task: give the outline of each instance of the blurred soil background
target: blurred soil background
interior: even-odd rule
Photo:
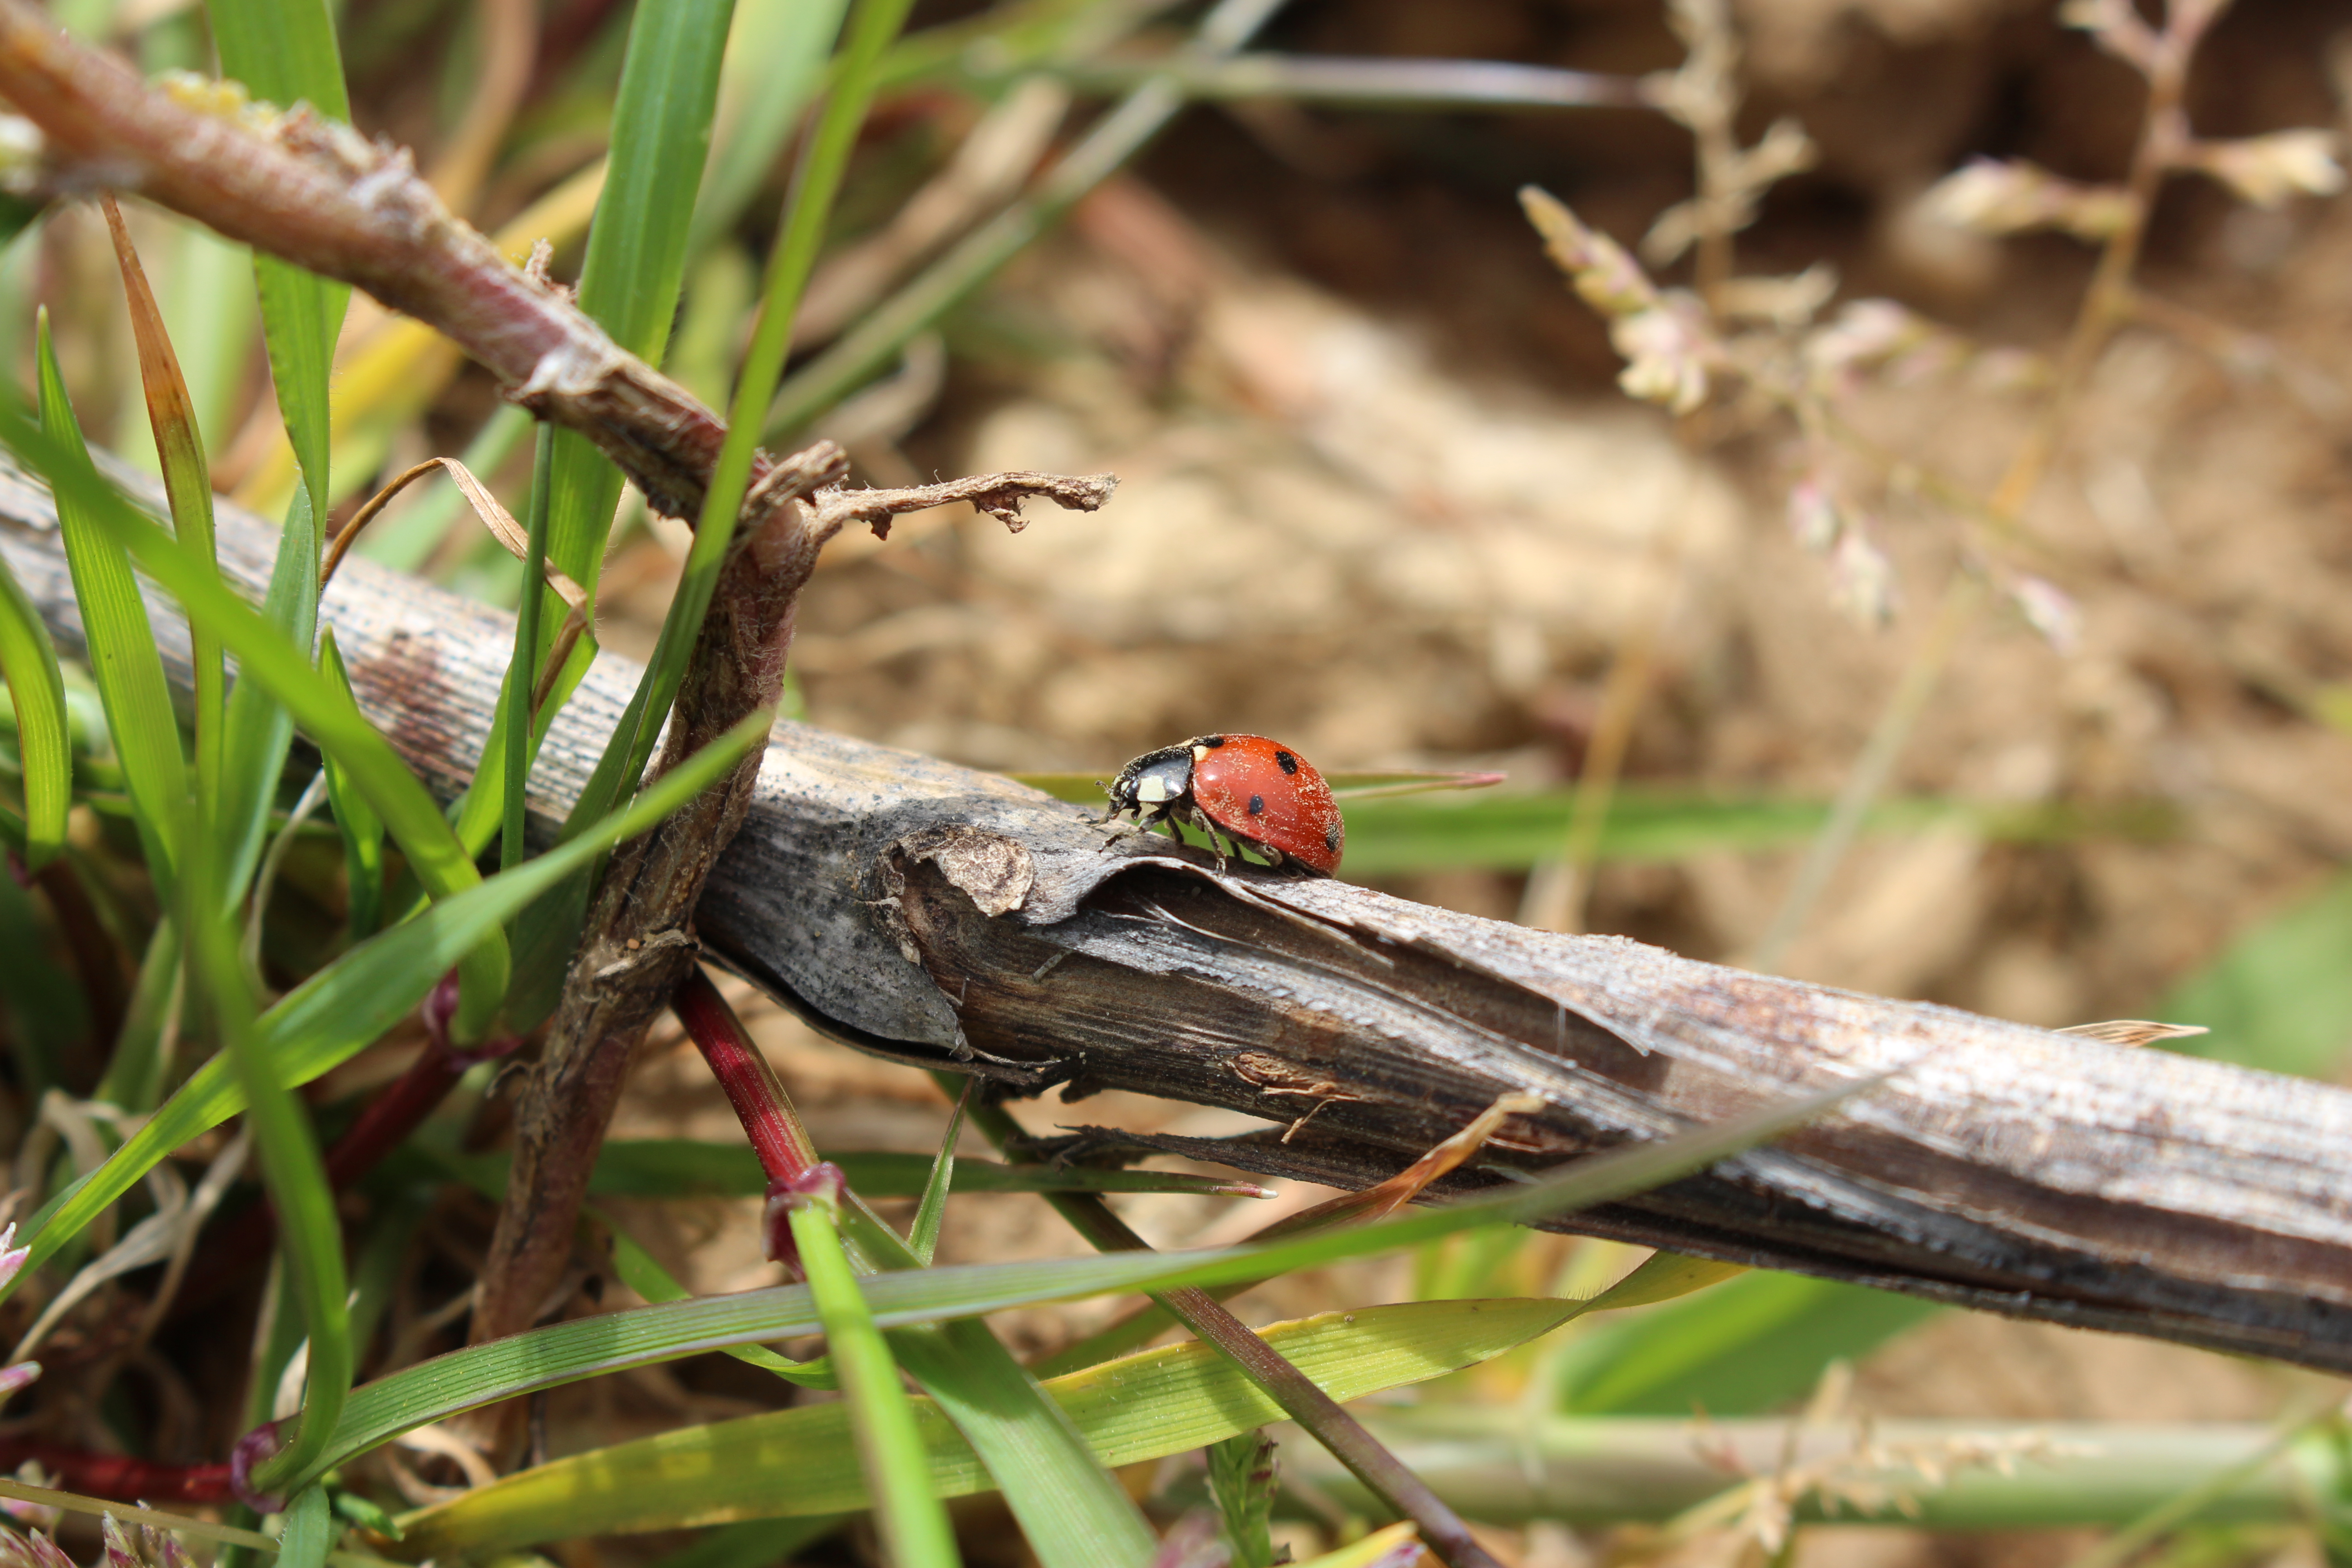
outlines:
[[[875,484],[1008,467],[1119,473],[1120,495],[1098,520],[1045,519],[1016,538],[967,513],[838,546],[808,604],[795,658],[814,722],[992,769],[1106,771],[1147,747],[1217,728],[1279,734],[1327,768],[1502,768],[1517,791],[1574,780],[1618,649],[1654,623],[1664,627],[1626,766],[1628,784],[1828,799],[1845,777],[1962,553],[1952,515],[1895,484],[1869,496],[1897,582],[1890,624],[1859,622],[1784,519],[1804,457],[1784,425],[1703,416],[1678,422],[1621,395],[1604,326],[1543,258],[1514,193],[1538,183],[1629,245],[1691,187],[1689,137],[1644,111],[1378,114],[1261,104],[1197,109],[945,329],[844,434]],[[2352,205],[2336,199],[2263,210],[2177,180],[2158,205],[2143,283],[2216,328],[2200,340],[2131,327],[2101,363],[2026,522],[2041,567],[2082,609],[2080,642],[2060,652],[2011,611],[1979,616],[1900,762],[1894,793],[1981,801],[2167,807],[2167,830],[2000,844],[1964,826],[1864,839],[1780,965],[1804,978],[2053,1026],[2141,1015],[2252,924],[2316,893],[2352,854],[2352,746],[2339,706],[2352,662]],[[2137,132],[2142,85],[2042,5],[2001,0],[1743,0],[1748,136],[1792,114],[1822,146],[1819,166],[1776,187],[1739,247],[1744,271],[1786,274],[1827,261],[1850,296],[1890,296],[1990,345],[2053,353],[2074,317],[2094,253],[2062,237],[1991,240],[1933,221],[1920,195],[1972,156],[2025,157],[2078,181],[2120,178]],[[1860,1403],[1876,1414],[2046,1419],[2263,1419],[2300,1377],[2171,1347],[1948,1314],[1897,1338],[1862,1368]],[[1495,58],[1633,73],[1673,68],[1681,50],[1651,0],[1327,0],[1287,6],[1265,41],[1295,51]],[[2204,47],[2189,100],[2203,135],[2345,124],[2352,16],[2324,0],[2240,0]],[[1601,867],[1584,924],[1727,961],[1759,940],[1802,857],[1799,845]],[[2034,413],[2034,397],[1948,377],[1883,384],[1861,408],[1885,447],[1989,490]],[[768,1035],[820,1133],[919,1149],[940,1114],[929,1084],[809,1039],[772,1014]],[[1807,1535],[1804,1563],[2063,1563],[2087,1537],[1931,1538],[1885,1527]],[[1373,878],[1400,895],[1510,920],[1527,894],[1526,870],[1469,866]],[[1408,1290],[1402,1265],[1340,1282],[1306,1276],[1246,1301],[1255,1321]],[[1032,1126],[1091,1122],[1238,1131],[1223,1113],[1096,1101],[1028,1110]],[[1032,1231],[1034,1209],[993,1199],[1009,1231],[971,1214],[948,1246],[972,1258],[1072,1243]],[[1129,1199],[1160,1241],[1237,1235],[1208,1199]],[[610,578],[649,637],[669,575],[649,539]],[[1566,1536],[1507,1542],[1531,1567],[1580,1561]]]
[[[1664,626],[1625,769],[1628,784],[1824,800],[1837,792],[1962,555],[1960,525],[1899,482],[1864,492],[1897,578],[1891,622],[1859,621],[1785,519],[1804,457],[1785,424],[1706,414],[1679,422],[1622,396],[1604,326],[1544,258],[1514,195],[1534,182],[1630,245],[1692,185],[1689,136],[1647,111],[1343,112],[1265,103],[1195,109],[835,425],[873,484],[1011,467],[1119,474],[1121,491],[1098,519],[1045,518],[1015,538],[982,517],[939,514],[836,546],[807,602],[794,658],[814,722],[1003,771],[1110,770],[1135,752],[1218,728],[1284,736],[1326,769],[1501,768],[1521,792],[1574,781],[1618,650]],[[2006,609],[1979,616],[1901,759],[1893,793],[1991,802],[2166,808],[2166,829],[2000,844],[1963,825],[1864,839],[1780,967],[1804,978],[2053,1026],[2141,1015],[2251,925],[2321,890],[2352,852],[2352,202],[2315,200],[2265,211],[2177,180],[2158,205],[2143,284],[2215,327],[2200,341],[2135,326],[2106,354],[2025,521],[2039,567],[2081,607],[2080,642],[2061,652]],[[1827,261],[1850,296],[1889,296],[1990,346],[2053,353],[2074,318],[2094,252],[2057,236],[1990,240],[1932,220],[1921,194],[1973,156],[2023,157],[2083,182],[2119,179],[2138,131],[2142,84],[2042,5],[2011,0],[1742,0],[1748,137],[1790,114],[1821,144],[1819,166],[1777,186],[1740,243],[1742,271],[1786,275]],[[1859,1403],[1875,1414],[2021,1419],[2265,1419],[2303,1377],[2168,1346],[1948,1313],[1893,1341],[1862,1367]],[[1304,0],[1283,10],[1264,42],[1297,52],[1506,59],[1633,74],[1673,68],[1682,52],[1653,0]],[[2347,124],[2352,16],[2327,0],[2239,0],[2203,49],[2189,100],[2203,135]],[[1709,959],[1736,960],[1761,938],[1802,854],[1790,847],[1602,865],[1583,922]],[[846,1146],[927,1147],[945,1111],[921,1076],[850,1057],[770,1011],[762,1033],[818,1132]],[[1883,446],[1990,490],[2038,406],[2032,394],[1937,377],[1882,384],[1860,410]],[[1885,1527],[1806,1535],[1803,1563],[2059,1563],[2089,1537],[1932,1537]],[[1511,920],[1528,892],[1526,869],[1469,866],[1370,878],[1399,895]],[[1408,1264],[1290,1279],[1244,1300],[1252,1321],[1412,1293]],[[950,1256],[1077,1249],[1020,1200],[982,1199],[949,1232]],[[1160,1196],[1121,1201],[1157,1242],[1231,1239],[1269,1216],[1265,1205]],[[614,563],[607,610],[648,644],[675,568],[650,535]],[[911,191],[953,151],[958,109],[908,105],[905,130],[867,154]],[[1142,1101],[1021,1108],[1027,1121],[1240,1131],[1242,1118]],[[766,1279],[740,1215],[731,1248],[679,1248],[680,1276],[718,1289]],[[648,1070],[712,1121],[727,1120],[683,1050]],[[1530,1568],[1585,1561],[1572,1537],[1544,1531],[1497,1542]],[[1017,1331],[1042,1347],[1096,1319],[1034,1311]],[[1574,1247],[1546,1238],[1518,1265],[1535,1289]],[[650,1097],[625,1113],[654,1131],[671,1100]]]
[[[836,544],[805,603],[793,661],[811,721],[990,769],[1111,771],[1129,754],[1212,729],[1277,734],[1327,769],[1502,769],[1510,792],[1558,791],[1577,777],[1620,652],[1656,630],[1655,664],[1625,762],[1626,788],[1825,801],[1839,788],[1964,555],[1964,527],[1896,474],[1849,479],[1895,571],[1892,619],[1856,618],[1828,563],[1791,537],[1788,497],[1810,460],[1785,422],[1720,406],[1681,420],[1623,396],[1604,325],[1546,259],[1514,193],[1537,183],[1629,245],[1692,187],[1690,136],[1649,110],[1347,111],[1266,102],[1199,107],[821,430],[846,440],[869,484],[1005,468],[1118,472],[1122,489],[1098,518],[1046,513],[1019,536],[961,510]],[[2236,937],[2330,884],[2352,841],[2352,201],[2300,200],[2266,211],[2188,178],[2165,187],[2140,279],[2191,331],[2128,326],[2099,364],[2024,521],[2028,557],[2081,609],[2080,640],[2062,651],[2005,605],[1978,616],[1896,768],[1893,795],[2110,813],[2161,831],[2084,829],[2007,840],[1965,820],[1864,839],[1778,967],[1803,978],[2053,1026],[2143,1016]],[[2074,318],[2095,253],[2061,236],[1992,240],[1934,221],[1920,195],[1973,156],[2025,157],[2074,180],[2119,179],[2138,132],[2143,85],[2038,0],[1741,0],[1747,139],[1792,115],[1821,146],[1817,167],[1775,185],[1738,247],[1744,273],[1834,267],[1843,297],[1888,296],[1990,346],[2052,353]],[[2025,1418],[2265,1419],[2303,1377],[2150,1343],[1945,1314],[1892,1341],[1861,1367],[1859,1403],[1875,1414]],[[1259,41],[1295,53],[1489,58],[1630,74],[1673,68],[1683,54],[1655,0],[1295,0]],[[2340,0],[2238,0],[2202,50],[2188,101],[2202,135],[2348,124],[2352,17]],[[1603,863],[1581,924],[1735,961],[1759,942],[1803,854],[1786,845]],[[929,88],[887,105],[861,152],[829,285],[853,305],[886,284],[909,196],[949,188],[979,105]],[[749,1001],[753,1026],[826,1147],[929,1150],[947,1109],[927,1077],[857,1056]],[[1989,490],[2039,407],[2034,395],[1958,374],[1881,380],[1855,411],[1869,437],[1916,463]],[[600,1441],[776,1396],[733,1363],[707,1359],[596,1384],[557,1402]],[[632,1229],[698,1291],[765,1284],[751,1202],[649,1205]],[[1804,1536],[1802,1563],[2061,1563],[2085,1537],[1933,1538],[1884,1525]],[[653,1049],[615,1136],[731,1136],[732,1119],[675,1032]],[[677,577],[677,535],[636,522],[606,571],[606,645],[642,654]],[[947,1261],[1083,1250],[1032,1198],[959,1197]],[[1407,1295],[1429,1283],[1425,1258],[1291,1278],[1239,1303],[1253,1321]],[[1383,870],[1369,879],[1402,896],[1510,920],[1528,896],[1526,863]],[[1155,1243],[1233,1240],[1312,1192],[1262,1204],[1174,1196],[1119,1200]],[[1033,1127],[1108,1121],[1195,1133],[1242,1130],[1228,1114],[1111,1098],[1015,1108]],[[357,78],[361,125],[430,145],[435,110],[412,81]],[[1528,1290],[1623,1266],[1600,1246],[1538,1237],[1501,1270]],[[693,272],[675,366],[690,373],[698,310],[750,295],[750,252],[722,247]],[[502,221],[562,170],[554,133],[492,180],[483,226]],[[469,374],[425,422],[432,449],[456,452],[491,399]],[[1109,1314],[1093,1305],[1015,1315],[1006,1330],[1020,1349],[1049,1347]],[[1523,1568],[1591,1562],[1596,1542],[1545,1530],[1496,1542]],[[1054,127],[1049,101],[1000,132],[1022,169]]]

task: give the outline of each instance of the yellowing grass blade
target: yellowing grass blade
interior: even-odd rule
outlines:
[[[677,1431],[555,1461],[404,1518],[403,1556],[477,1556],[545,1541],[715,1524],[758,1517],[799,1517],[863,1509],[867,1503],[844,1406],[834,1403]],[[1544,1299],[1415,1303],[1326,1314],[1267,1328],[1266,1341],[1334,1397],[1344,1401],[1423,1381],[1492,1358],[1599,1305]],[[1192,1343],[1146,1352],[1055,1379],[1044,1385],[1108,1467],[1192,1449],[1282,1417],[1279,1408],[1240,1371],[1206,1346]],[[974,1493],[989,1484],[979,1460],[930,1399],[914,1402],[936,1492],[944,1498]]]
[[[101,201],[116,252],[139,359],[144,397],[177,540],[194,563],[216,574],[212,487],[204,440],[196,421],[193,400],[158,305],[117,204],[110,195]],[[207,819],[213,814],[220,783],[226,691],[224,657],[217,634],[192,620],[190,629],[195,710],[194,722],[196,798]]]

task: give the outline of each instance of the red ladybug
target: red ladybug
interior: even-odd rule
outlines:
[[[1258,851],[1276,867],[1288,861],[1315,875],[1331,875],[1339,866],[1344,840],[1343,821],[1330,788],[1318,772],[1292,750],[1263,736],[1212,734],[1144,754],[1129,763],[1107,788],[1110,804],[1103,822],[1131,813],[1146,830],[1163,822],[1190,823],[1205,834],[1223,864],[1226,838]]]

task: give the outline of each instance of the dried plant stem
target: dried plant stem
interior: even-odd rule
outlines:
[[[2062,445],[2077,400],[2099,356],[2137,307],[2134,278],[2158,187],[2191,143],[2183,97],[2188,69],[2198,45],[2227,0],[2173,0],[2165,28],[2153,36],[2144,67],[2148,91],[2144,126],[2125,183],[2124,220],[2105,245],[2058,365],[2050,396],[1984,507],[1989,524],[1998,532],[2013,533]],[[1874,805],[1969,625],[1987,599],[1984,582],[1965,565],[1947,588],[1928,632],[1916,643],[1898,682],[1763,938],[1748,957],[1755,968],[1776,968],[1803,927]]]
[[[478,1343],[527,1329],[562,1277],[593,1160],[617,1103],[635,1047],[694,962],[689,917],[714,860],[740,826],[761,757],[756,751],[719,788],[707,792],[651,833],[619,848],[599,886],[541,1056],[517,1100],[512,1173],[485,1267],[470,1338]],[[657,771],[665,772],[761,707],[772,709],[781,684],[794,603],[815,558],[810,533],[793,506],[780,506],[734,540],[693,651]],[[837,447],[824,442],[793,460],[807,477],[801,489],[838,475],[846,461]],[[501,1417],[511,1438],[514,1411]]]
[[[2050,398],[1990,500],[1993,514],[2015,521],[2031,500],[2061,445],[2075,403],[2090,372],[2115,332],[2133,314],[2136,294],[2133,280],[2158,184],[2191,141],[2182,100],[2189,63],[2205,30],[2222,7],[2198,0],[2174,0],[2168,26],[2159,37],[2147,71],[2148,95],[2144,125],[2126,178],[2123,222],[2105,245],[2059,364]]]

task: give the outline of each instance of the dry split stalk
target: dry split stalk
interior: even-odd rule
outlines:
[[[1361,1188],[1391,1176],[1507,1092],[1540,1096],[1543,1111],[1509,1117],[1447,1191],[1727,1116],[1843,1079],[1906,1069],[1817,1129],[1643,1197],[1569,1217],[1566,1226],[1676,1250],[1855,1280],[1955,1304],[2352,1371],[2352,1090],[1695,963],[1618,939],[1561,937],[1449,913],[1336,883],[1246,873],[1217,878],[1164,845],[1105,841],[1089,810],[932,760],[788,724],[769,746],[744,830],[719,858],[695,912],[698,942],[829,1035],[881,1055],[1035,1089],[1060,1079],[1243,1110],[1269,1123],[1263,1138],[1188,1142],[1182,1152],[1253,1170]],[[360,703],[423,778],[446,796],[466,786],[509,669],[513,619],[354,559],[321,606],[345,653]],[[534,816],[551,827],[579,793],[641,671],[608,653],[553,720],[533,774]],[[0,552],[69,657],[83,647],[49,496],[0,459]],[[275,529],[226,502],[217,522],[224,575],[255,595],[271,572]],[[171,679],[188,689],[186,628],[158,595],[152,613]],[[1328,1082],[1343,1092],[1287,1145],[1278,1140],[1303,1107],[1289,1087]]]

